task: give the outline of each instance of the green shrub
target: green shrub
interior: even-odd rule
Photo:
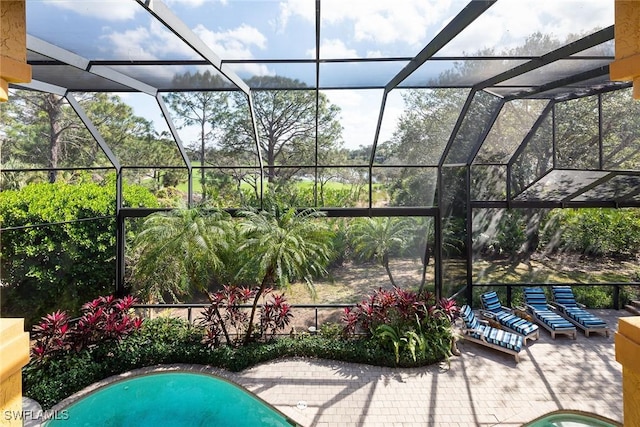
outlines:
[[[0,192],[0,227],[5,228],[14,228],[0,233],[0,268],[3,285],[2,312],[4,316],[24,317],[28,325],[32,324],[46,314],[58,309],[76,313],[82,303],[113,291],[115,279],[115,218],[116,194],[114,176],[109,176],[100,184],[88,179],[77,184],[55,183],[39,183],[27,185],[20,190]],[[125,185],[123,191],[128,206],[156,206],[155,198],[149,191],[140,187]]]
[[[202,344],[203,329],[180,319],[166,318],[156,318],[145,322],[140,330],[119,342],[101,343],[77,353],[70,353],[46,359],[39,363],[31,362],[23,369],[23,389],[25,395],[37,401],[46,409],[74,393],[102,379],[134,369],[159,364],[183,363],[209,365],[236,372],[258,364],[282,357],[311,357],[382,366],[414,367],[427,365],[441,361],[446,356],[435,346],[429,351],[417,354],[415,359],[408,353],[402,353],[398,359],[375,339],[336,339],[331,332],[328,336],[321,334],[315,335],[305,334],[295,337],[284,337],[264,343],[255,342],[238,348],[223,346],[211,349]],[[337,328],[327,327],[335,332]]]
[[[550,214],[541,236],[543,242],[549,249],[565,251],[595,256],[632,256],[640,252],[640,215],[637,209],[617,209],[592,208],[588,209],[554,209]]]

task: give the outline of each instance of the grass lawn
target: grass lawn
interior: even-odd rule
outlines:
[[[588,259],[577,257],[545,257],[539,256],[526,261],[512,261],[507,259],[487,260],[478,260],[474,262],[473,273],[474,283],[478,285],[485,283],[582,283],[634,282],[640,274],[640,267],[632,260]],[[391,284],[383,267],[373,263],[359,264],[348,263],[331,271],[329,277],[315,280],[316,299],[312,297],[304,284],[294,282],[286,292],[289,302],[297,304],[320,304],[353,303],[358,302],[378,288],[390,288]],[[421,262],[416,259],[392,259],[390,265],[394,278],[400,287],[416,290],[419,285],[421,276]],[[448,264],[448,275],[464,275],[464,262]],[[433,285],[434,271],[432,261],[427,270],[427,286]]]
[[[388,196],[382,185],[383,184],[374,184],[372,196],[374,204],[379,203],[387,202]],[[194,193],[201,193],[202,189],[201,180],[201,171],[195,169],[200,166],[199,162],[193,162],[192,165],[194,169],[192,174],[193,188]],[[350,189],[354,185],[334,181],[330,181],[324,185],[325,191],[334,190],[334,191],[339,190]],[[313,189],[314,181],[304,180],[296,183],[299,189]],[[188,186],[187,182],[181,182],[176,188],[180,191],[186,194],[188,191]],[[249,184],[243,182],[240,186],[244,189],[253,189]],[[369,191],[366,185],[364,189],[365,194]]]
[[[480,260],[474,262],[474,282],[479,284],[500,282],[505,283],[597,283],[634,281],[637,274],[640,270],[635,262],[630,260],[592,259],[587,259],[576,256],[564,256],[555,258],[537,257],[527,261],[512,261],[504,259],[494,260]]]

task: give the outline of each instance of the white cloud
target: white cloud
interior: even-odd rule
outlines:
[[[149,27],[139,27],[121,32],[112,31],[102,37],[108,40],[109,47],[114,50],[113,56],[135,60],[151,60],[175,57],[190,59],[202,59],[197,53],[155,19],[151,19]],[[266,47],[266,38],[256,29],[244,24],[236,28],[221,32],[214,32],[200,24],[192,30],[220,59],[250,59],[254,57],[251,51],[252,46],[262,49]],[[265,64],[242,64],[230,66],[236,73],[252,75],[272,75],[274,74]],[[166,77],[172,77],[176,69],[167,70]],[[161,73],[166,72],[159,66],[155,73]]]
[[[433,2],[417,2],[411,1],[393,2],[376,0],[372,3],[372,7],[363,6],[365,12],[355,18],[354,33],[356,41],[369,41],[382,44],[389,44],[399,42],[405,43],[411,46],[422,46],[431,39],[430,29],[444,18],[448,8],[448,2],[437,1]]]
[[[382,51],[378,50],[368,50],[366,54],[366,58],[379,58],[384,57],[384,55]]]
[[[193,31],[216,55],[223,59],[250,59],[255,58],[250,48],[254,47],[263,50],[267,47],[267,38],[257,29],[246,24],[243,24],[236,28],[220,32],[215,32],[208,29],[200,23]],[[274,75],[265,64],[234,64],[231,68],[237,73],[241,74],[260,75]]]
[[[274,76],[276,73],[272,70],[269,69],[267,65],[263,64],[243,63],[241,64],[229,64],[228,67],[235,73],[241,76]]]
[[[527,37],[534,33],[539,32],[550,35],[563,41],[571,34],[583,35],[597,28],[603,28],[614,24],[614,3],[600,0],[570,1],[544,0],[504,0],[495,4],[491,7],[448,45],[441,53],[451,55],[458,55],[464,52],[471,53],[488,48],[494,48],[497,53],[523,45]],[[542,52],[531,52],[536,55]]]
[[[152,18],[149,27],[139,27],[121,32],[111,32],[102,37],[110,41],[110,47],[114,49],[116,55],[124,58],[153,60],[176,56],[192,59],[201,59],[198,55],[187,45],[157,21]],[[233,29],[222,32],[214,32],[200,24],[192,30],[216,55],[223,59],[249,59],[254,58],[250,47],[256,47],[260,49],[265,49],[267,40],[258,30],[245,24]]]
[[[528,36],[536,32],[542,32],[564,40],[571,34],[581,34],[612,25],[614,21],[614,5],[612,1],[598,0],[502,0],[492,6],[439,53],[459,56],[464,52],[473,52],[486,48],[495,48],[498,52],[520,46]],[[375,43],[368,50],[372,52],[380,46],[396,43],[404,43],[416,49],[423,47],[466,5],[468,1],[416,0],[391,1],[387,0],[348,0],[348,7],[343,0],[323,0],[321,4],[321,16],[323,27],[333,25],[343,27],[342,43],[349,48],[354,43]],[[283,29],[294,16],[312,24],[316,21],[312,0],[284,0],[280,7],[280,23]],[[372,57],[369,53],[359,52],[359,56]]]
[[[253,57],[250,49],[251,45],[264,50],[266,47],[267,39],[260,31],[255,28],[245,24],[240,25],[239,27],[221,32],[215,32],[210,30],[200,23],[199,25],[195,27],[194,32],[203,41],[219,56],[224,59],[248,59]]]
[[[195,59],[200,58],[196,53],[183,42],[155,19],[151,19],[149,27],[139,27],[121,32],[114,31],[103,36],[109,43],[110,48],[114,50],[115,56],[135,60],[133,59],[151,60],[165,58],[177,54],[183,57]]]
[[[203,5],[207,3],[211,3],[213,1],[211,0],[165,0],[168,5],[173,5],[171,4],[180,5],[185,5],[191,7],[198,7]],[[228,4],[228,0],[215,0],[218,2],[223,5],[227,5]]]
[[[315,2],[308,0],[288,0],[280,2],[280,14],[278,22],[276,24],[278,30],[282,31],[287,27],[289,20],[292,16],[299,16],[311,23],[315,23]]]
[[[355,49],[351,49],[346,46],[342,40],[336,39],[326,39],[322,41],[320,48],[320,54],[321,58],[325,59],[334,58],[357,58],[359,57]],[[315,58],[315,49],[310,49],[305,53],[311,58]]]
[[[345,37],[358,42],[367,41],[385,44],[403,42],[412,45],[424,44],[429,36],[428,31],[431,26],[439,23],[447,15],[451,3],[438,0],[405,0],[398,2],[394,2],[387,0],[349,0],[348,7],[343,0],[323,0],[321,4],[321,17],[323,25],[345,25]],[[288,0],[281,3],[280,21],[283,28],[292,16],[297,16],[311,23],[315,23],[315,12],[312,6],[314,2],[302,0]]]
[[[108,21],[123,21],[133,19],[136,13],[142,10],[141,6],[133,1],[111,0],[92,1],[62,0],[42,0],[47,4],[64,9],[71,10],[81,15],[99,18]]]
[[[333,91],[323,91],[332,103],[342,108],[340,121],[343,127],[343,137],[346,147],[352,149],[357,148],[362,145],[370,147],[373,143],[382,99],[383,90],[337,90]],[[379,142],[383,142],[390,139],[395,129],[396,124],[403,110],[403,103],[400,97],[389,96],[386,103],[380,135]]]

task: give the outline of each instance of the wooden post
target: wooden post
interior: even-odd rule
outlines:
[[[640,316],[619,318],[618,331],[615,335],[615,342],[616,360],[623,366],[623,418],[625,426],[640,426]]]
[[[634,99],[640,99],[640,2],[625,0],[615,0],[615,59],[610,65],[610,76],[611,80],[620,81],[633,81],[633,95]]]
[[[21,370],[29,362],[29,335],[24,330],[24,319],[5,318],[0,320],[0,426],[22,427],[23,423],[22,412],[22,381]]]
[[[0,0],[0,102],[8,101],[8,83],[25,83],[31,81],[31,66],[26,63],[26,11],[25,0]]]

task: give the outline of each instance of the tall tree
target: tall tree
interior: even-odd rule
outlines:
[[[172,92],[166,96],[169,108],[175,113],[179,128],[195,126],[198,130],[198,140],[191,143],[189,147],[199,152],[201,166],[205,166],[207,147],[216,140],[217,132],[222,122],[229,112],[229,92],[217,91],[194,91],[192,92]],[[192,85],[196,87],[217,88],[230,88],[220,76],[207,71],[203,73],[198,72],[194,74],[188,72],[174,77],[173,82],[181,86]],[[203,197],[207,194],[205,169],[201,168],[201,180]]]
[[[93,166],[108,166],[109,162],[99,146],[64,98],[51,94],[32,91],[15,91],[10,102],[3,104],[3,162],[15,161],[26,166],[53,168],[49,173],[49,181],[54,182],[59,174],[55,169],[60,167]],[[123,102],[120,97],[101,93],[95,94],[75,94],[78,101],[107,144],[123,164],[138,164],[139,159],[148,157],[145,154],[149,146],[149,131],[152,127],[152,123],[140,117],[135,116],[132,107]],[[169,158],[170,154],[166,152],[165,157]]]
[[[9,152],[2,157],[15,159],[41,165],[51,169],[48,173],[49,182],[55,182],[60,164],[62,155],[63,133],[73,127],[74,125],[68,114],[64,112],[65,100],[57,95],[30,91],[16,91],[3,113],[3,122],[11,125],[7,127],[7,142],[3,148]]]
[[[283,77],[262,76],[250,78],[247,82],[252,89],[261,153],[267,168],[267,177],[270,183],[289,178],[300,170],[299,165],[314,165],[316,153],[316,130],[319,149],[339,148],[342,144],[342,128],[338,119],[340,110],[338,106],[331,104],[326,96],[320,92],[316,111],[316,92],[299,81]],[[255,153],[255,141],[252,120],[247,108],[235,110],[226,123],[224,139],[220,143],[222,150],[239,155],[243,153]],[[233,96],[237,106],[246,105],[245,94],[235,92]],[[275,87],[291,87],[295,90],[274,90],[264,89]],[[278,166],[288,166],[292,168],[282,169]]]
[[[356,220],[350,232],[350,236],[356,253],[364,259],[375,259],[379,264],[385,268],[392,286],[397,287],[390,268],[390,257],[401,253],[406,250],[413,236],[411,232],[415,230],[415,225],[412,220],[407,218],[387,217],[376,217],[372,218],[365,218]]]
[[[238,250],[251,256],[251,261],[244,266],[243,270],[252,272],[261,278],[258,290],[254,298],[244,342],[248,342],[252,336],[253,321],[259,299],[267,288],[286,285],[293,279],[303,279],[312,290],[313,277],[325,271],[331,257],[331,235],[327,223],[313,220],[321,215],[318,211],[307,210],[297,214],[296,209],[284,207],[274,204],[269,210],[257,211],[244,211],[240,229],[246,239]]]

